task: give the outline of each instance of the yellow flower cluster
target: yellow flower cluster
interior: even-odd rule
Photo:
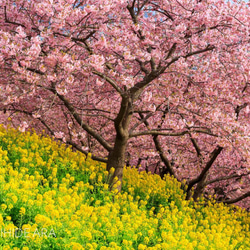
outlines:
[[[21,133],[13,129],[6,130],[0,126],[0,226],[1,230],[0,249],[13,249],[17,250],[40,249],[95,249],[99,250],[118,249],[122,250],[131,249],[216,249],[250,249],[249,214],[244,210],[219,204],[210,203],[206,206],[186,201],[181,184],[168,175],[163,181],[159,176],[145,173],[132,168],[124,168],[123,192],[117,194],[109,191],[108,184],[109,173],[105,169],[105,165],[70,149],[64,145],[54,141],[48,137],[42,137],[33,132]]]

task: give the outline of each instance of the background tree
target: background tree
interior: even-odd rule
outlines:
[[[107,163],[107,169],[115,168],[114,174],[121,182],[124,164],[141,166],[146,159],[148,170],[172,174],[179,180],[186,179],[188,185],[187,197],[196,199],[203,193],[220,193],[221,199],[229,203],[237,201],[249,196],[249,164],[250,160],[249,141],[249,6],[246,2],[209,0],[204,1],[168,0],[154,1],[149,0],[109,1],[105,0],[85,1],[75,0],[39,1],[3,0],[0,5],[0,73],[2,122],[7,123],[6,118],[11,117],[11,123],[23,130],[29,127],[34,127],[39,131],[43,130],[86,154],[91,152],[93,158]]]

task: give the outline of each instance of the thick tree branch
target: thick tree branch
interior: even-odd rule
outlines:
[[[89,152],[85,150],[84,150],[78,145],[74,142],[70,140],[66,140],[66,144],[69,145],[73,146],[76,149],[81,152],[85,155],[87,156]],[[33,118],[40,121],[46,128],[50,133],[52,136],[56,136],[55,135],[54,131],[48,126],[48,124],[40,117],[37,118]],[[33,117],[33,116],[32,112],[29,112],[27,111],[14,108],[10,109],[9,110],[16,112],[23,113],[29,116]],[[91,159],[105,163],[107,163],[107,159],[93,155],[91,155]],[[58,140],[63,141],[63,140],[59,138]]]
[[[152,1],[152,6],[153,4],[156,8],[152,10],[158,12],[164,15],[169,19],[172,21],[174,21],[174,19],[172,15],[170,15],[169,11],[167,11],[163,9],[157,4],[153,2]]]
[[[164,59],[165,60],[169,59],[174,53],[176,49],[177,43],[174,43],[170,49],[167,55]]]
[[[189,133],[190,139],[196,151],[200,166],[204,165],[203,164],[204,157],[203,156],[201,152],[201,150],[198,144],[196,139],[194,138],[193,137],[191,133]]]
[[[127,133],[129,119],[128,118],[130,114],[130,110],[132,107],[132,102],[130,98],[127,94],[128,93],[123,93],[122,95],[122,99],[120,109],[118,114],[114,121],[115,121],[115,125],[116,131],[118,136],[125,137],[129,136],[128,135]]]
[[[73,146],[73,147],[87,156],[89,152],[85,150],[84,150],[78,145],[74,142],[73,142],[70,140],[66,140],[66,143],[69,145]],[[107,159],[93,155],[91,155],[91,159],[105,163],[107,163]]]
[[[250,191],[236,198],[227,200],[218,201],[218,202],[222,202],[228,204],[232,204],[242,200],[248,197],[250,197]]]
[[[55,88],[55,84],[54,82],[52,88],[48,88],[51,92],[58,96],[60,100],[64,103],[65,107],[68,109],[75,119],[80,126],[98,141],[107,151],[111,151],[113,148],[106,140],[91,127],[86,123],[83,122],[80,116],[76,113],[75,109],[68,100],[68,99],[58,93]],[[41,75],[44,75],[44,73],[38,70],[30,68],[27,68],[28,71],[34,72]]]
[[[153,135],[170,136],[182,136],[193,132],[194,133],[201,133],[206,134],[217,137],[218,136],[206,130],[199,129],[195,129],[190,131],[191,130],[185,131],[172,133],[168,132],[164,132],[159,129],[153,129],[155,130],[151,130],[145,131],[132,133],[131,132],[130,137],[135,137],[147,135]]]
[[[207,47],[203,49],[195,51],[189,53],[184,56],[180,56],[184,58],[185,58],[185,59],[194,55],[200,54],[203,53],[214,50],[215,48],[215,46],[211,45],[207,45]]]
[[[237,107],[235,109],[236,116],[236,120],[238,120],[239,116],[241,110],[248,106],[248,103],[245,103],[241,105],[237,105]]]
[[[137,61],[139,63],[141,71],[145,73],[146,75],[150,73],[148,69],[147,70],[145,66],[146,64],[147,63],[140,61],[142,60],[140,60],[136,58],[135,61]]]
[[[154,112],[146,111],[138,111],[134,110],[134,113],[138,113],[139,115],[144,113],[148,114],[146,116],[142,118],[140,115],[140,119],[141,118],[138,123],[136,123],[129,131],[130,136],[134,130],[148,119],[154,115]],[[161,104],[156,107],[156,111],[158,111],[161,106]]]
[[[200,147],[199,146],[196,140],[192,137],[191,133],[189,133],[190,137],[190,139],[196,151],[198,157],[201,157],[202,156]]]
[[[77,114],[73,106],[69,101],[69,100],[62,95],[60,95],[56,90],[54,85],[51,89],[51,92],[57,95],[62,102],[63,102],[65,106],[70,112],[73,116],[77,122],[81,127],[98,141],[107,151],[111,151],[113,148],[106,140],[91,127],[86,123],[82,121],[81,117]]]
[[[132,6],[127,5],[127,8],[131,16],[132,20],[135,25],[139,23],[138,22],[137,16],[138,15],[140,11],[140,7],[138,5],[138,9],[137,7],[138,11],[136,15],[135,10],[135,0],[132,5]],[[139,28],[138,33],[135,32],[139,38],[139,39],[144,40],[145,38],[145,37],[142,33],[142,32]]]
[[[82,38],[71,37],[70,35],[65,34],[57,32],[52,33],[55,35],[59,35],[65,37],[70,38],[72,41],[77,42],[85,43],[88,39],[94,35],[96,31],[93,31],[89,33],[86,37]]]
[[[166,155],[165,155],[161,146],[160,143],[158,136],[156,135],[157,136],[153,136],[153,140],[157,151],[162,161],[166,167],[168,172],[169,172],[169,174],[173,176],[178,180],[178,177],[177,177],[175,172],[171,164]]]
[[[5,22],[11,24],[19,26],[23,26],[21,27],[26,28],[26,26],[20,23],[14,22],[9,20],[7,16],[7,13],[6,6],[4,6],[4,12],[5,18]]]
[[[73,146],[75,149],[87,156],[89,152],[85,150],[84,150],[78,145],[74,142],[70,140],[66,140],[66,144],[69,145]],[[55,136],[55,134],[50,127],[46,124],[44,120],[40,118],[37,118],[48,130],[51,134],[51,135]],[[102,162],[107,163],[107,159],[93,155],[91,155],[91,159]],[[62,139],[58,139],[58,140],[63,141]]]
[[[214,50],[215,48],[216,47],[212,45],[208,45],[206,48],[199,50],[194,51],[187,54],[183,56],[180,56],[174,57],[169,63],[168,62],[166,66],[162,66],[160,69],[160,74],[164,73],[165,70],[171,65],[177,61],[181,58],[185,58],[185,59],[194,55],[202,54],[203,53]]]
[[[159,135],[153,135],[153,140],[157,151],[162,161],[167,169],[168,172],[178,180],[178,179],[173,168],[166,155],[165,155],[163,150],[160,144],[160,142],[158,136]],[[143,114],[139,113],[140,116],[147,128],[149,128],[149,124],[147,120],[146,118],[145,120]]]
[[[211,154],[210,158],[205,167],[202,171],[200,175],[196,178],[188,182],[188,187],[187,192],[189,192],[195,184],[196,184],[203,180],[203,179],[212,166],[215,161],[217,157],[221,152],[223,148],[219,146],[217,146]]]
[[[153,135],[170,136],[182,136],[186,134],[188,134],[189,131],[177,132],[176,133],[164,132],[157,130],[148,130],[150,131],[145,131],[132,133],[130,134],[130,138],[135,137],[147,135]]]
[[[134,0],[131,6],[128,5],[127,8],[131,16],[134,23],[135,24],[137,24],[138,20],[137,22],[137,19],[136,15],[134,11],[135,2]]]
[[[152,71],[144,77],[141,81],[136,83],[134,86],[129,89],[129,93],[130,93],[133,100],[137,100],[137,99],[146,87],[154,80],[160,75],[171,65],[177,61],[181,58],[187,58],[192,56],[195,55],[207,52],[212,50],[215,49],[215,46],[209,45],[206,48],[192,52],[189,53],[183,56],[179,56],[175,57],[165,66],[161,66],[159,65],[157,70]]]
[[[139,8],[139,0],[138,3],[138,9],[137,14],[138,16],[140,12],[143,8],[149,1],[150,0],[145,0],[141,5]]]
[[[205,181],[205,186],[212,184],[216,182],[223,181],[223,180],[227,180],[235,178],[239,178],[249,175],[249,173],[245,174],[240,175],[236,174],[228,176],[219,177],[208,181],[206,183]]]
[[[157,71],[151,71],[149,74],[144,77],[141,81],[136,83],[134,86],[129,89],[129,92],[133,100],[137,100],[140,95],[147,86],[151,82],[159,76],[159,72]]]
[[[93,71],[92,72],[92,73],[99,76],[103,79],[107,81],[118,93],[122,94],[123,91],[122,90],[116,83],[116,82],[107,76],[103,73],[99,72],[95,70]]]

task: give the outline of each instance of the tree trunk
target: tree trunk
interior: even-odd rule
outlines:
[[[121,191],[123,174],[123,169],[125,165],[126,161],[126,150],[129,137],[129,133],[128,131],[131,117],[132,113],[132,100],[125,92],[122,96],[122,100],[119,112],[114,122],[116,133],[115,143],[113,148],[110,152],[108,157],[107,168],[108,172],[113,167],[115,170],[111,177],[109,181],[110,189],[112,189],[114,185],[118,185],[116,187],[119,193]],[[115,184],[119,181],[121,181],[119,185]],[[114,180],[115,177],[119,178],[117,179],[119,180]]]
[[[208,175],[208,172],[207,172],[202,179],[197,185],[194,191],[193,196],[194,201],[197,201],[198,198],[200,198],[204,191],[205,185],[206,180]]]
[[[120,181],[120,183],[117,187],[117,188],[119,192],[121,191],[123,174],[123,169],[125,165],[125,157],[126,149],[128,138],[121,138],[117,136],[116,137],[114,148],[109,154],[108,158],[107,167],[107,171],[110,171],[111,168],[114,168],[115,170],[111,177],[109,181],[110,187],[112,190],[113,185],[117,183],[117,181]],[[118,180],[114,182],[114,178],[116,177],[119,179]]]

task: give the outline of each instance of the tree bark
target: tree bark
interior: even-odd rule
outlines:
[[[206,164],[206,165],[198,177],[189,181],[188,184],[187,194],[186,198],[187,200],[191,198],[191,190],[194,185],[197,184],[197,186],[194,192],[195,192],[195,194],[196,200],[203,190],[205,186],[206,178],[210,169],[220,153],[223,149],[222,147],[218,146],[217,146],[211,154],[210,157],[209,161]],[[194,199],[194,196],[192,196],[193,197]]]
[[[125,163],[125,157],[127,144],[128,138],[124,137],[125,138],[121,138],[117,136],[116,137],[114,148],[109,154],[108,158],[107,167],[107,171],[110,171],[111,168],[114,168],[115,170],[113,174],[110,178],[109,185],[110,185],[110,189],[112,189],[113,185],[117,183],[113,181],[116,176],[120,182],[120,185],[117,186],[117,188],[119,192],[121,191],[123,174],[123,170]]]
[[[121,190],[122,185],[123,171],[126,161],[126,150],[129,137],[129,129],[130,121],[132,113],[132,100],[128,94],[127,92],[126,92],[122,94],[122,99],[120,109],[118,114],[114,122],[116,133],[115,143],[113,148],[109,153],[107,165],[107,169],[109,172],[112,167],[115,169],[114,173],[110,176],[109,185],[111,190],[115,184],[120,180],[120,184],[116,186],[119,193]],[[115,181],[114,180],[116,176],[119,180]]]
[[[207,172],[204,176],[200,182],[199,181],[194,191],[193,196],[194,201],[197,201],[198,198],[201,197],[202,193],[203,194],[205,187],[205,183],[209,172]]]

